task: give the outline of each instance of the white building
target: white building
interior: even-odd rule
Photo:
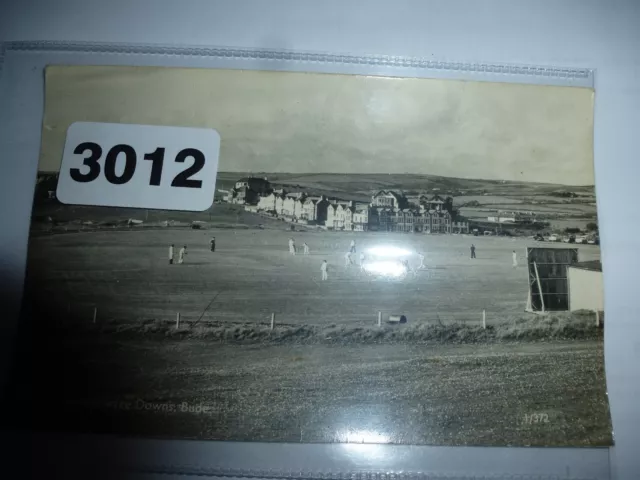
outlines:
[[[489,216],[488,219],[489,222],[500,223],[509,223],[530,222],[535,221],[536,217],[535,212],[527,211],[503,211],[499,210],[495,216]]]
[[[270,212],[276,212],[276,202],[278,195],[275,193],[271,193],[268,195],[260,197],[257,205],[259,210]]]
[[[233,200],[232,190],[224,189],[218,189],[218,193],[222,196],[222,200],[229,203]]]
[[[401,196],[393,191],[388,191],[382,190],[372,196],[371,205],[372,207],[397,208],[402,208],[404,203]]]
[[[328,207],[327,214],[327,219],[325,223],[325,225],[329,228],[336,228],[337,226],[337,212],[338,204],[334,202],[331,202]]]
[[[468,234],[469,232],[469,226],[468,222],[452,222],[451,226],[453,234],[454,233],[461,233]]]
[[[354,211],[352,218],[353,230],[358,231],[367,231],[369,226],[369,216],[370,208],[367,206],[357,206]]]
[[[567,270],[569,297],[569,311],[583,310],[598,311],[604,311],[604,300],[603,277],[602,268],[600,262],[584,262],[570,265]]]
[[[486,219],[490,222],[497,223],[516,223],[516,217],[514,216],[503,216],[497,215],[499,216],[490,216]]]
[[[285,194],[282,203],[281,212],[280,210],[279,214],[293,218],[297,218],[301,213],[301,209],[302,201],[305,196],[301,191],[297,193],[291,193]]]
[[[266,177],[262,178],[258,177],[246,177],[236,181],[234,189],[239,189],[246,188],[255,192],[259,195],[263,195],[269,192],[271,188],[270,183]]]
[[[320,225],[324,225],[327,219],[329,203],[325,196],[320,196],[318,197],[310,197],[304,198],[301,202],[299,219],[308,223],[316,223]]]
[[[327,219],[325,224],[328,228],[332,228],[338,230],[352,230],[353,216],[354,211],[353,202],[341,203],[337,203],[335,201],[329,205],[327,213]]]

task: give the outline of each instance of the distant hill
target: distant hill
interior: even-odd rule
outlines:
[[[421,193],[448,195],[480,195],[485,194],[512,196],[525,196],[548,195],[558,192],[569,192],[593,194],[594,186],[566,186],[555,184],[547,184],[493,180],[464,179],[431,175],[396,174],[338,174],[334,173],[310,174],[298,174],[255,172],[252,174],[257,177],[267,177],[274,186],[281,187],[291,191],[306,191],[312,194],[323,194],[356,200],[366,200],[375,192],[384,189],[391,189],[410,195]],[[217,188],[230,188],[236,180],[248,174],[238,172],[218,172]]]
[[[274,187],[292,191],[303,191],[313,195],[324,195],[358,201],[367,201],[371,195],[380,190],[394,190],[409,195],[424,193],[455,196],[466,195],[488,195],[518,197],[546,196],[555,194],[564,196],[570,193],[593,195],[594,186],[566,186],[555,184],[548,184],[492,180],[467,179],[429,175],[399,174],[355,174],[321,173],[300,174],[255,172],[251,175],[258,177],[267,177]],[[40,196],[46,194],[45,190],[55,190],[57,182],[57,172],[39,172],[37,190]],[[216,189],[230,189],[238,179],[246,177],[248,173],[238,172],[218,172],[216,184]]]
[[[255,172],[251,175],[258,177],[267,177],[276,188],[283,188],[289,191],[304,191],[312,195],[327,195],[333,197],[363,201],[368,200],[372,194],[380,190],[394,190],[410,195],[422,193],[457,196],[462,195],[481,195],[485,194],[524,197],[543,195],[564,195],[568,192],[579,194],[593,195],[594,186],[569,186],[553,184],[505,181],[501,180],[480,180],[432,175],[392,174],[375,173],[371,174],[311,173],[281,173]],[[46,195],[46,190],[56,190],[58,172],[38,172],[37,189],[38,196]],[[247,176],[247,172],[218,172],[215,189],[230,189],[238,179]]]
[[[311,195],[325,195],[331,198],[361,202],[369,202],[372,194],[380,190],[393,190],[408,196],[420,194],[436,194],[453,197],[457,212],[464,218],[475,221],[484,221],[499,210],[535,212],[539,217],[551,222],[557,228],[582,228],[586,223],[597,221],[594,186],[568,186],[549,184],[456,178],[428,175],[394,174],[306,174],[262,173],[252,172],[255,177],[267,177],[275,188],[283,188],[290,192],[305,192]],[[279,222],[244,211],[241,205],[225,205],[215,204],[206,212],[168,212],[83,206],[62,205],[56,200],[48,198],[48,191],[56,190],[58,174],[53,172],[39,172],[34,200],[33,219],[36,223],[50,219],[59,224],[76,221],[108,222],[125,221],[129,218],[144,219],[146,223],[162,222],[169,220],[186,222],[203,221],[218,225],[240,225],[255,226],[263,224],[268,228],[284,228]],[[216,197],[220,199],[220,190],[232,188],[236,181],[248,175],[242,172],[219,172],[216,181]]]

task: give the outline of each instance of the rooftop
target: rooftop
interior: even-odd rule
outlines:
[[[252,176],[248,177],[244,177],[236,181],[239,182],[248,182],[250,181],[255,182],[268,182],[267,178],[263,177],[255,177]]]
[[[570,265],[570,267],[577,268],[585,270],[593,271],[602,272],[602,268],[601,261],[597,260],[593,261],[580,262]]]

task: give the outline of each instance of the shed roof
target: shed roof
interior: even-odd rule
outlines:
[[[570,267],[575,268],[592,271],[602,272],[602,266],[601,261],[597,260],[594,261],[578,262],[579,263],[571,264]]]

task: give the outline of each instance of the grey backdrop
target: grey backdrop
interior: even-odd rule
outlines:
[[[605,271],[605,301],[607,310],[606,367],[616,445],[608,455],[571,456],[558,450],[465,449],[462,453],[444,449],[379,449],[327,447],[317,454],[304,446],[252,445],[241,452],[238,446],[202,444],[186,445],[149,444],[135,446],[147,457],[165,454],[182,455],[183,463],[210,462],[214,459],[251,468],[337,471],[363,468],[414,471],[454,471],[468,474],[540,471],[536,466],[553,464],[555,475],[577,474],[570,462],[596,462],[578,469],[581,474],[605,479],[609,457],[614,478],[636,478],[640,465],[638,453],[640,417],[640,361],[640,308],[636,300],[640,211],[636,208],[640,111],[640,2],[629,1],[462,1],[358,1],[158,0],[101,2],[85,0],[3,2],[0,14],[0,40],[83,40],[88,41],[280,48],[338,53],[368,53],[425,57],[452,62],[494,62],[510,64],[534,64],[596,68],[596,101],[595,132],[596,183]],[[23,275],[30,206],[16,201],[15,197],[35,172],[32,165],[16,162],[4,147],[0,151],[3,172],[0,176],[0,217],[3,223],[0,233],[0,273],[3,290],[3,328],[14,317]],[[2,120],[14,128],[33,128],[34,120],[0,110]],[[6,67],[1,86],[20,80]],[[20,139],[9,138],[4,124],[0,139],[16,146]],[[96,445],[87,440],[82,445]]]

